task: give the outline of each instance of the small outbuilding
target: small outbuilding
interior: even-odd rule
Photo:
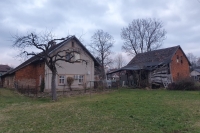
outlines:
[[[200,81],[200,69],[194,69],[193,72],[192,70],[190,74],[191,76],[194,80],[195,81]]]

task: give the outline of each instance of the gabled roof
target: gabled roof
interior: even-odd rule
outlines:
[[[100,65],[98,61],[94,57],[86,48],[75,36],[71,36],[67,38],[63,41],[51,47],[48,51],[49,55],[50,54],[56,50],[60,48],[66,44],[68,44],[66,43],[72,40],[75,40],[81,47],[94,61],[95,65],[98,65],[96,66]],[[19,65],[19,66],[12,70],[7,72],[5,75],[7,74],[11,74],[24,67],[34,62],[42,60],[43,59],[37,56],[34,56],[32,57],[26,61]],[[42,54],[41,52],[40,54]]]
[[[183,51],[181,48],[180,46],[175,46],[173,47],[172,47],[156,50],[143,53],[140,53],[135,56],[126,66],[121,68],[121,69],[115,71],[115,72],[125,70],[138,70],[142,69],[151,70],[156,66],[167,64],[171,62],[173,56],[179,48]],[[187,59],[185,53],[183,52],[183,53]],[[189,64],[190,66],[190,63],[188,59]]]
[[[11,68],[7,65],[0,65],[0,72],[6,72],[10,70]]]
[[[172,57],[177,50],[180,46],[174,46],[176,47],[171,47],[163,49],[156,50],[143,53],[140,53],[135,56],[128,64],[126,67],[133,66],[143,67],[144,66],[148,67],[149,66],[153,66],[157,65],[166,64],[170,62]]]
[[[176,52],[179,48],[181,49],[184,55],[185,55],[183,51],[180,46],[176,46],[172,47],[156,50],[143,53],[140,53],[135,56],[125,67],[126,68],[142,68],[146,67],[145,68],[156,66],[167,64],[171,62],[172,58]],[[190,63],[188,59],[189,65]],[[187,58],[186,55],[185,57]]]

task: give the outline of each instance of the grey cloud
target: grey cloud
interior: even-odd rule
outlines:
[[[113,51],[120,52],[121,48],[123,42],[120,37],[121,28],[127,26],[133,19],[142,18],[157,18],[163,21],[164,27],[167,31],[167,38],[164,42],[163,48],[175,45],[181,45],[186,52],[191,51],[200,56],[197,50],[200,50],[199,46],[200,40],[200,16],[199,18],[200,10],[200,2],[193,0],[190,1],[186,0],[157,0],[153,1],[141,0],[125,0],[127,1],[119,0],[114,1],[108,0],[100,0],[96,1],[92,0],[43,0],[36,0],[29,1],[19,0],[16,1],[12,0],[0,1],[0,6],[1,10],[0,15],[0,52],[6,55],[5,58],[9,56],[4,49],[10,48],[12,42],[10,41],[11,35],[18,33],[21,34],[25,34],[29,31],[33,31],[40,32],[46,30],[50,30],[58,37],[64,37],[69,34],[76,34],[78,37],[84,34],[82,37],[86,45],[90,43],[90,38],[97,29],[102,29],[112,35],[115,40]],[[0,64],[2,59],[0,58]]]

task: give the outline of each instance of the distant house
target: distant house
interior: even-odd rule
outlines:
[[[193,70],[193,72],[192,70],[190,74],[192,78],[196,81],[200,81],[200,68],[197,68]]]
[[[8,71],[11,70],[11,69],[12,68],[7,65],[0,65],[0,77],[3,75],[4,74]],[[1,77],[0,80],[0,86],[2,86],[2,84]]]
[[[11,69],[12,68],[7,65],[0,65],[0,77],[2,75]]]
[[[107,74],[107,79],[110,80],[119,80],[119,73],[112,73],[112,72],[118,70],[116,69],[111,69],[107,71],[107,73],[111,73],[113,74]]]
[[[167,87],[169,83],[175,82],[181,79],[186,78],[190,76],[190,72],[189,68],[191,64],[190,63],[185,54],[180,46],[173,46],[175,47],[171,47],[163,49],[156,50],[138,54],[124,67],[115,71],[107,74],[109,74],[116,73],[114,72],[126,71],[126,79],[124,79],[127,85],[144,86],[158,85],[162,85],[165,87]]]
[[[78,51],[74,57],[75,58],[77,58],[73,60],[81,59],[86,60],[88,64],[78,61],[74,63],[63,62],[63,61],[58,62],[57,70],[56,85],[56,89],[58,90],[62,90],[68,88],[67,83],[67,77],[72,77],[74,78],[74,82],[71,87],[75,89],[82,89],[86,83],[86,87],[90,87],[94,84],[90,81],[94,81],[95,73],[95,67],[99,67],[99,63],[93,56],[78,39],[74,36],[72,36],[58,44],[53,46],[48,52],[52,55],[55,51],[64,50],[76,50]],[[39,56],[34,56],[29,59],[14,69],[8,72],[2,76],[3,84],[4,88],[5,87],[13,88],[15,85],[28,86],[38,87],[41,85],[42,79],[45,83],[45,88],[46,92],[51,90],[51,76],[52,74],[48,67],[45,64],[44,60],[38,57]],[[68,58],[68,54],[66,54],[66,58]]]

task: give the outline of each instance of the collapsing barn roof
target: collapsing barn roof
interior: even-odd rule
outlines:
[[[149,70],[155,69],[153,68],[160,65],[165,65],[171,62],[171,60],[176,51],[180,48],[182,50],[180,46],[173,46],[175,47],[171,47],[163,49],[156,50],[143,53],[140,53],[135,56],[125,67],[122,67],[122,68],[112,72],[112,73],[124,70],[138,70],[142,69]]]
[[[164,64],[167,64],[172,61],[171,60],[172,56],[174,55],[176,51],[180,46],[177,46],[173,47],[162,49],[151,51],[143,53],[140,53],[135,56],[128,64],[128,65],[124,67],[133,67],[140,66],[139,68],[143,67],[142,68],[144,69],[148,67],[156,66]]]

